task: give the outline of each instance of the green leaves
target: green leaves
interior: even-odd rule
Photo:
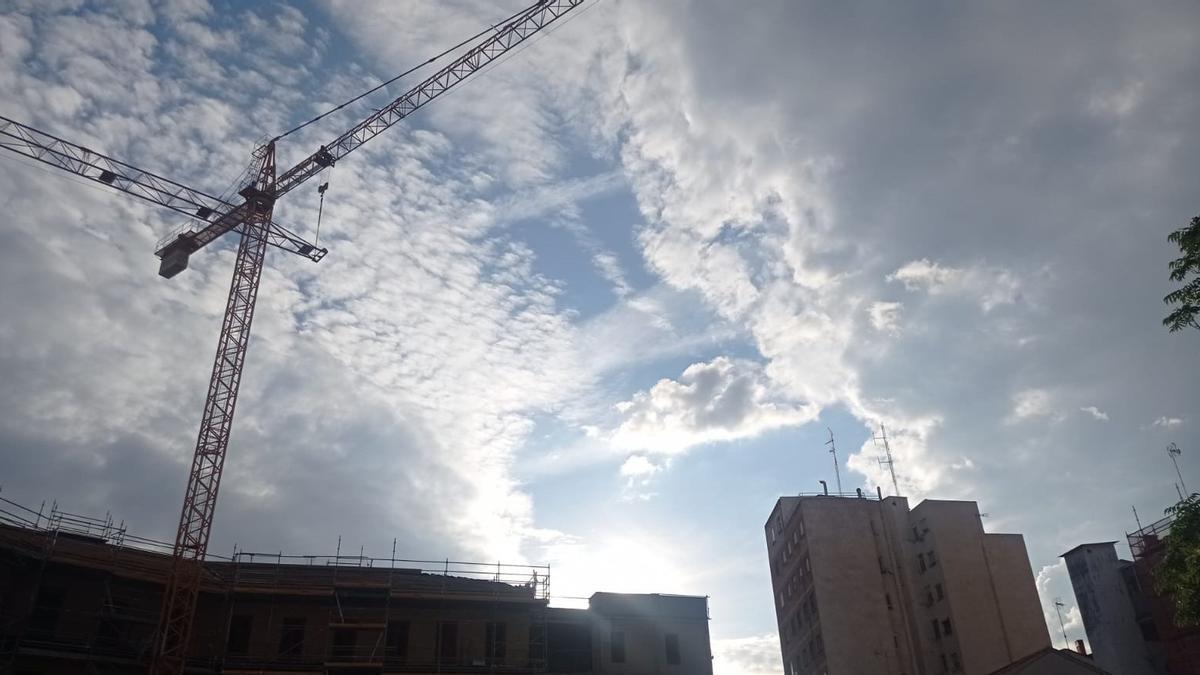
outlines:
[[[1179,627],[1200,625],[1200,494],[1192,494],[1189,498],[1167,509],[1166,514],[1174,517],[1167,540],[1167,553],[1154,571],[1156,588],[1159,593],[1172,596],[1175,606],[1175,622]]]
[[[1169,263],[1170,280],[1183,283],[1190,275],[1197,275],[1180,288],[1166,295],[1163,300],[1167,305],[1178,305],[1162,322],[1172,332],[1188,327],[1200,329],[1200,250],[1200,215],[1192,219],[1190,224],[1171,233],[1168,237],[1169,242],[1178,245],[1183,255]]]

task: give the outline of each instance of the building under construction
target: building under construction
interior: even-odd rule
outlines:
[[[549,606],[550,567],[345,556],[298,556],[238,552],[228,558],[212,558],[204,563],[202,589],[188,651],[187,671],[198,673],[311,673],[363,675],[373,673],[670,673],[710,675],[712,670],[706,597],[595,593],[584,610]],[[0,673],[144,673],[151,657],[164,588],[172,562],[171,545],[133,536],[111,520],[76,516],[53,508],[46,514],[0,499]]]

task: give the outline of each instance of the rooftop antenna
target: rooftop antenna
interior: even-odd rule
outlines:
[[[1138,531],[1142,531],[1143,527],[1141,523],[1140,518],[1136,509],[1136,506],[1131,506],[1136,522],[1138,526]]]
[[[836,451],[836,447],[832,430],[827,427],[829,434],[829,439],[825,444],[830,446],[830,451],[833,456],[838,497],[842,495],[842,486],[840,478],[840,471]]]
[[[1065,627],[1061,610],[1065,605],[1061,602],[1060,598],[1055,598],[1054,605],[1055,603],[1056,613],[1058,617],[1064,640],[1065,647],[1070,650],[1070,644]]]
[[[894,493],[895,496],[900,496],[896,474],[894,468],[894,461],[886,433],[886,427],[881,423],[880,426],[880,436],[873,435],[873,440],[878,446],[881,442],[884,453],[884,458],[876,460],[881,467],[886,466],[889,471],[893,483]]]
[[[1179,491],[1179,486],[1183,487],[1180,495],[1181,502],[1184,498],[1184,494],[1189,494],[1178,465],[1177,457],[1181,456],[1182,452],[1175,442],[1171,442],[1166,448],[1167,452],[1173,463],[1179,479],[1179,485],[1176,490]]]

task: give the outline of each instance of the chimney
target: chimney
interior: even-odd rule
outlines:
[[[1088,656],[1084,643],[1083,639],[1077,639],[1075,642],[1075,651],[1079,654],[1084,656]]]

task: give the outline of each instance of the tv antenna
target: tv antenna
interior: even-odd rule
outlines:
[[[885,426],[881,423],[879,437],[873,434],[872,438],[878,448],[881,444],[885,457],[877,459],[879,465],[888,469],[893,483],[894,495],[900,496],[900,492],[896,475],[894,468],[894,459],[890,449]]]
[[[1062,632],[1065,646],[1068,650],[1070,648],[1070,644],[1065,627],[1062,614],[1062,608],[1065,606],[1061,599],[1056,597],[1054,603]]]
[[[836,447],[832,430],[827,427],[829,434],[829,439],[825,444],[830,446],[830,452],[833,456],[838,497],[842,495],[842,486],[840,478],[840,471],[836,451]]]
[[[1185,495],[1189,494],[1178,464],[1177,457],[1181,456],[1182,452],[1175,442],[1171,442],[1166,449],[1168,454],[1172,461],[1180,482],[1176,490],[1179,491],[1179,486],[1183,486],[1180,495],[1181,502],[1185,498]]]

